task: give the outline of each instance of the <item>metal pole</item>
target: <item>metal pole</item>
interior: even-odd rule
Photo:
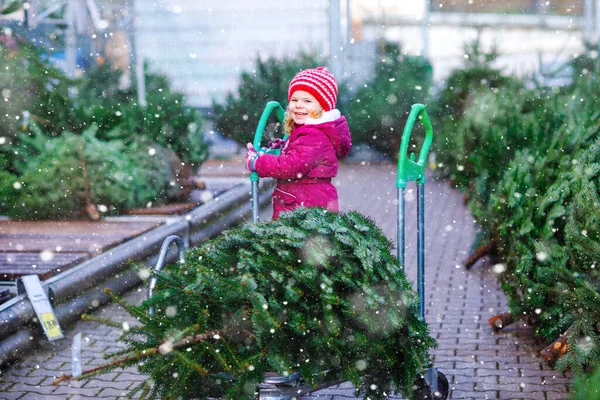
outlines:
[[[404,235],[405,237],[405,188],[400,187],[402,188],[398,188],[398,210],[397,233],[397,254],[403,271],[405,271],[405,240]]]
[[[69,77],[73,78],[75,74],[76,64],[76,36],[75,25],[76,9],[75,11],[76,1],[74,0],[68,0],[66,6],[66,20],[67,24],[65,49],[66,63],[66,72]]]
[[[136,79],[137,93],[138,103],[141,107],[145,107],[147,105],[146,96],[145,74],[144,65],[144,60],[140,50],[138,39],[139,36],[137,20],[134,0],[132,0],[130,8],[131,12],[131,33],[130,38],[133,49],[132,50],[131,55],[134,59]]]
[[[429,57],[429,33],[430,25],[430,0],[424,0],[424,10],[422,22],[422,38],[423,42],[422,49],[422,55],[425,59]]]
[[[341,46],[340,9],[340,0],[330,0],[329,15],[329,32],[330,62],[329,66],[332,74],[339,80],[342,78],[342,63],[340,50]]]
[[[160,272],[164,266],[167,256],[171,244],[175,243],[178,249],[178,262],[182,265],[185,261],[184,257],[185,253],[185,245],[183,241],[179,236],[175,235],[171,235],[164,240],[161,246],[159,257],[154,270],[156,272]],[[148,299],[152,297],[153,290],[157,283],[157,277],[153,276],[150,281],[147,290],[147,295]],[[149,307],[149,313],[153,318],[155,314],[154,307]]]
[[[596,0],[595,5],[595,26],[596,30],[595,35],[597,43],[596,43],[599,49],[600,49],[600,0]]]
[[[584,0],[584,37],[586,42],[591,42],[593,37],[594,23],[593,4],[593,0]]]
[[[418,198],[417,217],[418,221],[417,234],[418,238],[417,249],[417,260],[418,268],[417,273],[418,289],[418,293],[420,300],[420,314],[423,319],[425,318],[425,287],[424,264],[424,241],[425,237],[424,232],[425,225],[424,214],[424,184],[417,184]]]
[[[345,45],[348,46],[352,38],[352,28],[351,13],[351,9],[350,4],[351,0],[346,0],[346,32]]]
[[[259,191],[258,186],[259,182],[257,181],[253,181],[251,182],[252,186],[252,221],[255,223],[259,222]]]

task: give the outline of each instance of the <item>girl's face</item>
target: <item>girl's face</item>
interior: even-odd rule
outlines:
[[[306,91],[296,90],[292,95],[288,106],[289,112],[294,122],[299,125],[304,125],[308,117],[314,118],[318,118],[323,111],[323,109],[315,97]]]

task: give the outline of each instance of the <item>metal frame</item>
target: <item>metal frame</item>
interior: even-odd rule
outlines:
[[[155,273],[161,271],[166,261],[169,249],[173,243],[177,246],[178,250],[178,260],[179,264],[183,264],[185,261],[184,256],[186,247],[182,238],[176,235],[171,235],[166,238],[163,242],[160,251],[158,260],[154,269]],[[153,290],[157,283],[157,277],[153,276],[150,280],[148,285],[147,292],[147,299],[151,298]],[[155,311],[154,307],[150,307],[149,312],[150,316],[155,317]]]
[[[425,264],[424,260],[425,222],[425,195],[424,186],[426,181],[425,170],[427,155],[433,139],[433,130],[425,106],[421,104],[413,104],[402,135],[401,143],[398,158],[398,176],[396,184],[398,191],[398,201],[397,246],[398,258],[404,272],[405,267],[405,189],[408,182],[415,181],[417,186],[417,288],[419,299],[419,311],[421,318],[425,321]],[[425,137],[417,161],[414,153],[408,154],[410,138],[413,127],[418,118],[425,129]],[[438,379],[441,373],[436,367],[425,369],[423,376],[424,381],[433,393],[440,391]]]

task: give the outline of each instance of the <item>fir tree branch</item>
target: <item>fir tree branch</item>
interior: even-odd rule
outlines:
[[[59,378],[52,382],[52,386],[57,386],[62,382],[67,382],[73,379],[80,380],[87,378],[103,371],[112,369],[116,367],[124,367],[129,363],[153,356],[161,351],[161,347],[169,341],[165,341],[158,346],[142,351],[136,351],[135,355],[126,356],[103,365],[84,371],[81,376],[75,377],[71,374],[62,374]],[[192,344],[204,342],[217,336],[217,337],[222,336],[224,332],[216,330],[190,336],[172,344],[172,349],[175,349]]]

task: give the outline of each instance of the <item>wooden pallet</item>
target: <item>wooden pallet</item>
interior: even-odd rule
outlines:
[[[0,280],[13,280],[24,275],[37,274],[41,280],[47,279],[79,263],[143,233],[161,224],[163,222],[150,221],[15,221],[0,221]]]

